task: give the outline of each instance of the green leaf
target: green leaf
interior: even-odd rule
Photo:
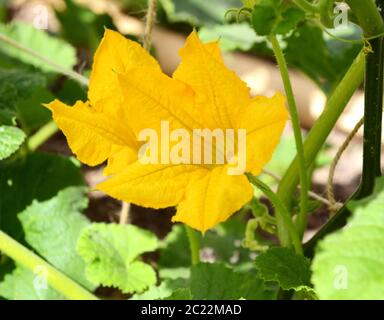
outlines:
[[[282,14],[281,21],[279,22],[274,31],[275,34],[284,35],[288,33],[292,30],[295,29],[299,22],[303,20],[305,16],[305,13],[301,10],[296,7],[291,6],[287,8],[282,12]]]
[[[62,300],[65,298],[56,291],[48,287],[44,278],[40,279],[38,274],[35,274],[28,270],[22,267],[17,267],[13,272],[5,276],[4,280],[0,284],[0,296],[1,296],[9,300]]]
[[[63,67],[69,69],[73,68],[77,61],[75,49],[67,43],[62,40],[50,36],[44,31],[37,29],[30,25],[17,22],[6,25],[0,23],[0,33],[12,39],[21,45],[35,51],[41,55],[52,60]],[[51,72],[57,72],[56,69],[48,65],[40,59],[33,56],[9,45],[2,45],[0,50],[10,57],[20,60],[24,63],[32,65],[44,71]]]
[[[275,27],[278,16],[278,8],[273,0],[262,0],[260,4],[259,4],[253,9],[252,16],[252,25],[256,33],[261,36],[266,36],[271,35]]]
[[[148,291],[140,295],[135,295],[133,299],[143,300],[172,299],[180,298],[178,299],[215,300],[228,300],[243,299],[267,300],[275,298],[277,292],[275,287],[266,287],[264,281],[257,276],[257,272],[254,269],[248,272],[238,272],[222,263],[200,263],[191,267],[191,275],[189,279],[180,278],[174,279],[167,279],[158,286],[151,287]]]
[[[202,41],[206,42],[219,40],[220,47],[224,51],[231,51],[239,49],[240,50],[246,51],[252,48],[255,43],[263,42],[265,40],[264,37],[258,37],[249,25],[248,23],[238,23],[234,24],[217,25],[212,27],[202,27],[199,31],[199,36]]]
[[[327,93],[333,90],[343,76],[350,65],[362,47],[360,44],[346,43],[325,38],[321,29],[315,26],[307,24],[303,24],[293,32],[291,36],[285,40],[287,44],[285,52],[288,63],[300,69],[305,73],[323,89]]]
[[[7,158],[17,151],[23,143],[26,137],[25,133],[23,131],[16,127],[6,126],[0,126],[0,160],[6,159]]]
[[[167,279],[175,279],[182,278],[186,279],[190,277],[190,271],[189,267],[166,268],[161,268],[161,266],[160,265],[159,274],[159,278],[164,280]]]
[[[86,274],[89,280],[96,284],[117,287],[125,293],[140,292],[152,285],[156,283],[156,275],[154,270],[148,265],[136,259],[143,253],[153,251],[157,248],[157,239],[155,235],[150,232],[131,225],[105,224],[104,223],[93,224],[83,230],[77,245],[77,250],[87,264],[86,270]]]
[[[59,192],[56,196],[49,200],[41,202],[35,201],[22,212],[18,216],[22,224],[25,235],[26,242],[50,263],[60,270],[85,287],[91,290],[96,288],[85,278],[85,264],[81,257],[76,253],[76,244],[82,230],[90,224],[87,218],[81,213],[88,205],[88,200],[85,193],[87,188],[81,187],[70,187]]]
[[[73,159],[60,156],[39,153],[35,153],[28,156],[24,159],[20,159],[11,163],[0,163],[0,229],[8,234],[18,241],[22,241],[23,237],[23,233],[20,221],[17,218],[17,214],[21,212],[35,200],[41,202],[55,197],[59,191],[70,186],[84,186],[84,181],[78,163]]]
[[[312,268],[313,272],[312,281],[320,299],[341,299],[384,300],[384,254],[383,250],[384,234],[384,178],[377,178],[374,193],[369,197],[362,200],[352,202],[348,207],[354,214],[345,228],[334,234],[330,235],[320,242],[317,248]]]
[[[63,102],[69,105],[74,105],[76,101],[80,100],[84,101],[87,100],[87,93],[84,87],[77,82],[73,80],[69,79],[66,79],[66,80],[63,84],[60,90],[57,94],[57,98]]]
[[[248,299],[252,299],[256,300],[261,299],[272,299],[275,295],[275,290],[266,288],[263,280],[258,277],[256,272],[252,272],[244,273],[236,272],[232,269],[221,263],[207,264],[201,263],[191,268],[190,288],[193,298],[198,300],[202,299],[223,300]]]
[[[301,9],[293,6],[285,6],[281,0],[261,0],[254,8],[252,14],[252,25],[256,33],[261,36],[276,35],[285,35],[295,28],[300,21],[304,19],[305,15]]]
[[[132,296],[131,300],[156,300],[165,299],[172,296],[174,292],[180,289],[186,289],[188,286],[188,281],[185,279],[179,278],[177,279],[168,279],[164,281],[158,286],[153,286],[143,293]]]
[[[192,295],[189,289],[185,288],[180,288],[178,289],[177,289],[169,296],[161,300],[192,300]]]
[[[211,252],[216,261],[221,261],[236,266],[246,263],[251,262],[250,251],[246,248],[242,247],[241,243],[244,238],[246,224],[241,216],[234,216],[229,220],[220,224],[215,228],[206,232],[206,233],[202,240],[203,254],[204,252],[204,248],[208,248]]]
[[[18,116],[19,121],[22,123],[23,128],[28,130],[30,132],[35,130],[39,128],[48,122],[52,118],[51,113],[48,109],[43,107],[42,104],[51,102],[56,98],[50,91],[43,87],[40,87],[35,89],[31,96],[26,99],[21,101],[17,104]]]
[[[191,264],[191,256],[189,244],[187,235],[185,231],[185,227],[181,224],[173,225],[171,232],[167,235],[165,239],[161,241],[160,248],[159,266],[164,268],[170,268],[189,267]]]
[[[0,69],[0,123],[11,125],[13,123],[12,119],[16,117],[18,109],[17,108],[17,104],[24,99],[28,98],[38,86],[45,86],[46,81],[42,74],[23,69],[14,69],[8,70],[4,69]]]
[[[303,256],[295,254],[291,249],[280,247],[274,247],[276,248],[271,248],[267,251],[258,255],[255,261],[256,267],[258,269],[259,275],[262,278],[266,281],[274,281],[278,283],[280,287],[285,290],[289,290],[293,289],[298,291],[306,287],[310,287],[310,278],[311,274],[309,261]]]

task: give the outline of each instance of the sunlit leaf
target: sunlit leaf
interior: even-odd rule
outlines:
[[[81,213],[88,205],[88,200],[85,194],[86,189],[83,187],[70,187],[61,191],[54,198],[41,202],[35,201],[22,212],[18,216],[22,224],[27,243],[39,253],[44,258],[54,266],[85,287],[92,290],[96,288],[85,278],[85,264],[81,257],[76,253],[76,244],[82,230],[90,224],[87,218]]]
[[[26,209],[34,200],[41,201],[48,200],[56,196],[59,191],[70,186],[81,186],[85,184],[79,167],[74,160],[60,156],[38,153],[30,155],[23,159],[7,164],[0,164],[0,229],[2,230],[17,240],[23,239],[23,233],[20,222],[17,218],[17,214]]]
[[[259,276],[266,281],[274,281],[278,283],[280,287],[286,290],[293,289],[297,291],[310,286],[310,263],[305,257],[295,254],[291,249],[279,247],[275,247],[268,250],[257,256],[255,263],[259,273]]]
[[[93,224],[84,229],[78,242],[77,249],[79,253],[86,263],[86,274],[89,280],[96,284],[117,287],[126,293],[136,292],[140,292],[156,283],[156,275],[151,266],[137,259],[142,253],[153,251],[157,248],[157,240],[154,234],[150,232],[131,225],[105,224],[99,223]]]
[[[317,248],[312,268],[313,272],[312,280],[320,299],[345,299],[380,300],[384,299],[384,253],[382,245],[384,241],[384,179],[379,177],[376,181],[374,193],[370,196],[362,200],[352,202],[348,207],[354,214],[345,228],[334,234],[330,235],[320,242]]]
[[[1,296],[9,300],[61,300],[65,298],[56,291],[50,288],[49,287],[45,279],[38,275],[33,273],[29,270],[22,267],[17,267],[11,274],[6,275],[4,279],[0,284],[0,296]]]
[[[26,137],[25,133],[20,129],[16,127],[8,126],[0,126],[0,160],[6,159],[18,150],[24,141]]]
[[[37,29],[32,26],[18,22],[15,22],[7,25],[0,24],[0,33],[5,35],[15,41],[19,44],[30,49],[60,65],[65,68],[70,69],[75,65],[77,61],[75,49],[63,40],[49,36],[45,31]],[[2,51],[6,54],[27,64],[30,64],[44,71],[57,72],[56,68],[51,66],[40,59],[35,57],[32,55],[21,50],[8,45],[2,45],[0,49]]]

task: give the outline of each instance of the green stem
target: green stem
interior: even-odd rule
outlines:
[[[298,215],[297,224],[299,232],[302,235],[306,227],[308,200],[309,182],[304,154],[303,142],[302,137],[296,102],[294,96],[287,65],[280,44],[275,36],[270,36],[270,39],[276,59],[278,63],[280,70],[287,98],[289,111],[293,129],[299,165],[300,187],[301,187],[300,194],[300,211]],[[283,226],[283,222],[278,219],[277,223],[280,237],[283,241],[285,238]]]
[[[30,151],[34,151],[52,136],[58,131],[58,128],[55,122],[51,121],[39,129],[36,133],[29,138],[28,143],[28,148]]]
[[[356,17],[360,26],[363,30],[366,37],[374,36],[383,32],[384,30],[384,24],[382,18],[374,0],[347,0],[345,1],[352,10]]]
[[[92,294],[52,266],[44,260],[1,231],[0,232],[0,251],[4,252],[8,256],[24,267],[34,272],[36,267],[44,267],[47,272],[47,280],[51,287],[55,289],[69,299],[76,300],[97,300],[97,297]]]
[[[334,127],[337,121],[353,94],[359,87],[363,81],[364,71],[364,65],[365,56],[362,50],[354,61],[342,80],[329,98],[323,112],[310,131],[304,143],[304,152],[307,166],[310,167],[316,158],[319,152],[323,146],[328,136]],[[296,157],[293,161],[280,182],[277,194],[286,206],[290,208],[292,204],[292,196],[296,190],[299,179],[299,171],[298,158]]]
[[[284,205],[276,194],[263,182],[252,175],[248,173],[247,176],[248,180],[256,187],[264,193],[275,207],[276,211],[276,219],[282,220],[289,235],[290,241],[294,248],[296,253],[301,254],[303,253],[302,246],[299,234],[291,218],[291,216],[285,205]],[[288,243],[283,245],[288,246]]]
[[[192,265],[197,265],[200,261],[200,240],[197,231],[186,225],[185,226],[187,235],[189,240],[191,255],[191,259]]]

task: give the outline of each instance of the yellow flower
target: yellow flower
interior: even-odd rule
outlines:
[[[96,187],[115,198],[146,207],[159,208],[177,206],[177,213],[173,218],[203,232],[226,220],[252,198],[253,190],[245,175],[228,175],[229,163],[207,165],[191,163],[158,163],[144,164],[138,157],[138,151],[144,143],[137,138],[143,129],[150,128],[160,132],[161,124],[167,120],[170,130],[184,129],[190,132],[195,129],[223,129],[246,130],[246,166],[244,171],[257,175],[269,160],[279,140],[287,119],[284,97],[280,93],[271,98],[259,96],[252,98],[245,83],[224,66],[217,42],[203,44],[194,31],[188,38],[184,47],[180,51],[181,63],[171,78],[164,74],[155,60],[135,42],[128,40],[114,31],[106,30],[105,35],[96,53],[91,77],[87,102],[77,102],[72,108],[56,100],[47,106],[52,111],[54,120],[66,136],[70,147],[80,161],[93,166],[108,160],[104,173],[110,177]]]

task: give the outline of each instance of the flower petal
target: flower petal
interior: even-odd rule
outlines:
[[[259,96],[255,98],[239,120],[238,127],[246,130],[247,138],[246,145],[247,171],[257,175],[261,172],[262,169],[272,156],[273,152],[280,140],[281,135],[288,119],[288,113],[285,104],[285,97],[278,92],[274,97],[270,98]]]
[[[107,159],[110,155],[114,153],[116,146],[138,149],[138,145],[128,128],[122,125],[120,120],[99,111],[97,107],[92,107],[87,103],[78,101],[72,108],[57,100],[56,100],[45,106],[52,111],[54,121],[63,132],[67,138],[70,148],[80,161],[91,166],[98,165]]]
[[[137,134],[143,129],[149,128],[154,129],[160,132],[161,121],[168,121],[171,130],[177,128],[184,128],[190,131],[195,128],[201,128],[201,126],[193,115],[194,101],[194,92],[186,85],[169,77],[162,73],[151,68],[136,68],[130,70],[129,74],[122,74],[118,76],[124,98],[124,106],[127,111],[129,116],[133,119],[132,124],[133,131]]]
[[[184,196],[185,187],[189,182],[192,176],[198,172],[204,170],[202,167],[190,165],[162,165],[142,164],[138,161],[129,166],[122,172],[116,175],[95,187],[104,192],[117,199],[136,204],[141,206],[155,208],[163,208],[176,205],[181,201]]]
[[[113,96],[119,95],[119,87],[117,79],[117,73],[126,73],[130,68],[145,66],[160,70],[160,68],[156,60],[136,42],[126,38],[117,32],[106,29],[103,39],[95,54],[92,72],[90,78],[88,97],[92,104],[102,99]]]
[[[103,171],[104,175],[112,175],[120,172],[125,170],[128,166],[136,161],[138,157],[138,150],[132,148],[126,147],[115,147],[116,151],[108,158],[108,161],[107,165]]]
[[[199,117],[204,120],[205,127],[210,128],[232,128],[244,108],[250,103],[250,90],[246,85],[236,74],[225,67],[219,54],[220,51],[216,43],[205,45],[199,39],[195,31],[187,38],[185,46],[179,51],[182,61],[172,77],[191,86],[196,93],[196,107],[200,115]]]
[[[199,179],[195,179],[187,186],[184,200],[179,204],[176,215],[171,220],[182,222],[194,228],[203,232],[226,220],[252,198],[253,190],[245,175],[228,175],[227,170],[229,166],[219,166],[208,172],[202,174]]]

